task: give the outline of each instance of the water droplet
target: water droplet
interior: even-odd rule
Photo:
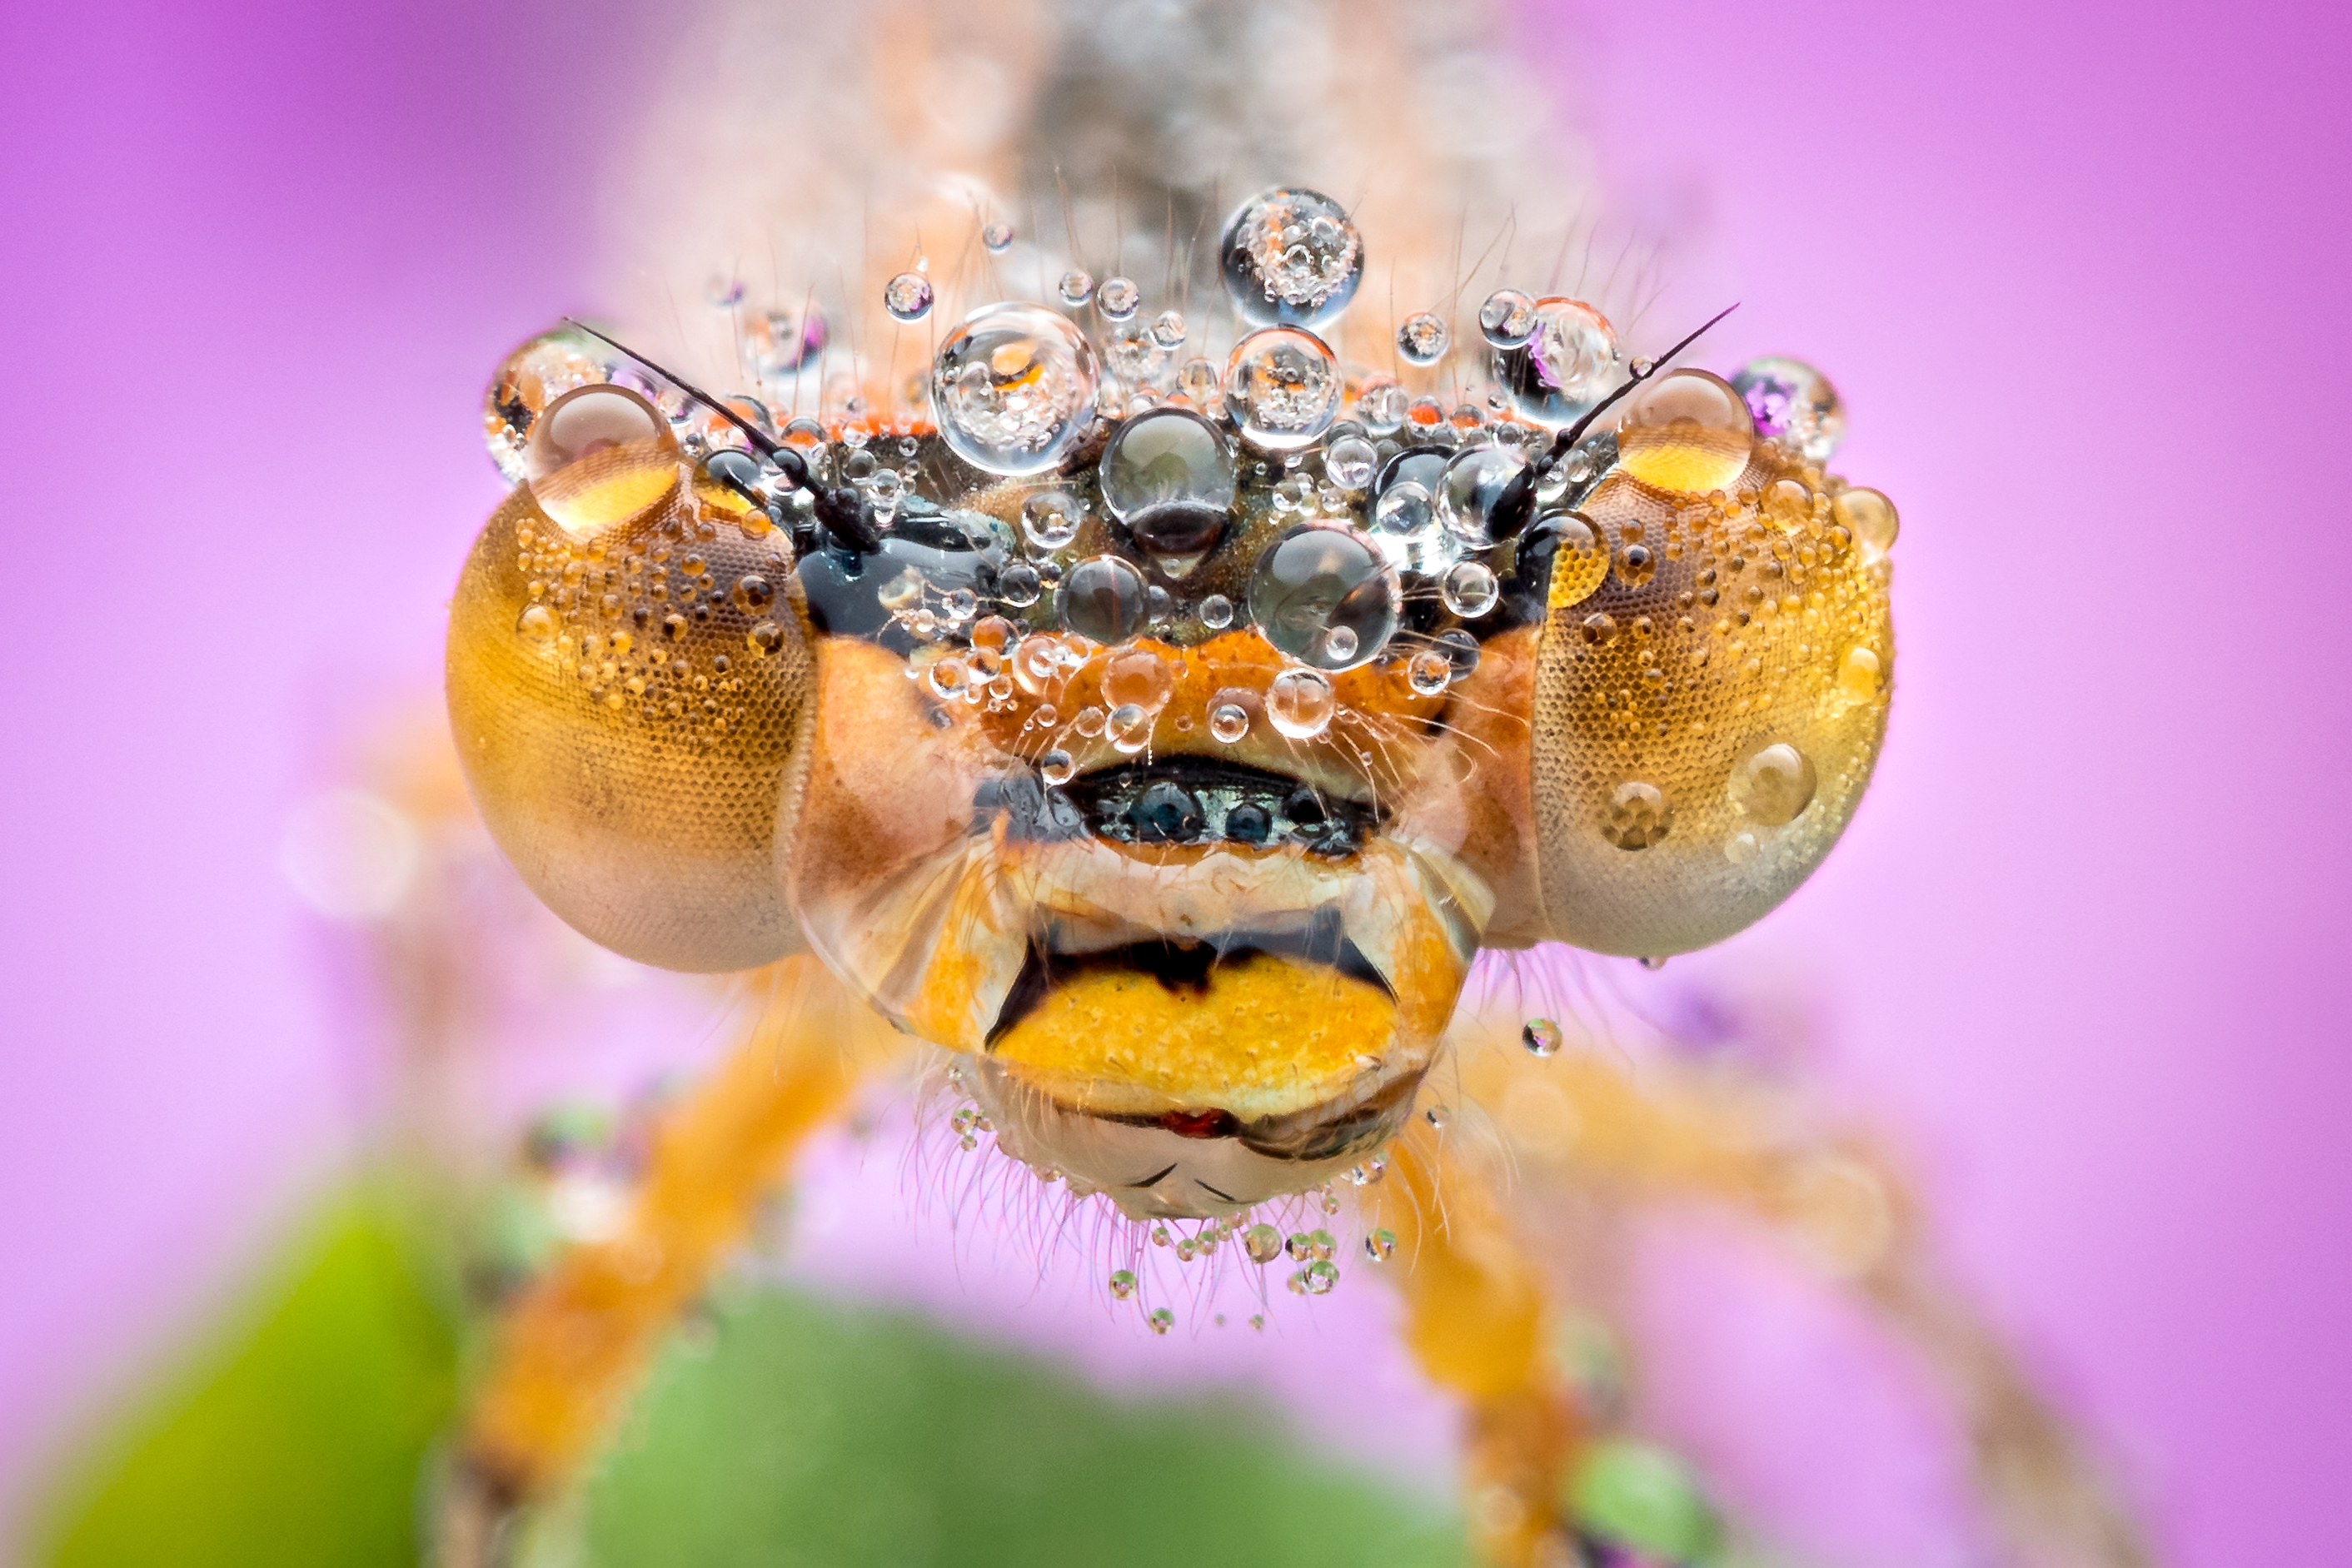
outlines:
[[[730,591],[730,599],[738,610],[749,615],[764,612],[774,600],[774,588],[765,577],[756,574],[745,574],[738,579]]]
[[[1221,263],[1227,288],[1243,318],[1255,325],[1318,325],[1336,318],[1347,306],[1360,284],[1364,256],[1360,233],[1342,207],[1328,197],[1307,189],[1278,187],[1264,191],[1242,204],[1229,218],[1221,236]]]
[[[1235,491],[1233,456],[1223,433],[1199,413],[1167,407],[1142,414],[1122,423],[1104,452],[1097,469],[1105,507],[1129,528],[1139,546],[1158,557],[1189,564],[1213,548],[1225,530]]]
[[[1210,594],[1202,600],[1198,607],[1198,615],[1203,626],[1213,631],[1220,631],[1230,627],[1234,619],[1234,607],[1232,601],[1223,594]]]
[[[1132,704],[1154,713],[1165,706],[1175,688],[1175,674],[1167,662],[1148,647],[1136,647],[1112,655],[1104,666],[1101,688],[1105,700],[1115,706]]]
[[[1246,710],[1237,704],[1224,703],[1213,707],[1207,719],[1212,737],[1221,743],[1231,745],[1246,736],[1250,727],[1250,718]]]
[[[1812,761],[1795,747],[1783,741],[1763,745],[1743,757],[1731,770],[1727,786],[1730,801],[1748,817],[1762,826],[1778,827],[1791,821],[1804,811],[1815,796],[1819,780]]]
[[[1426,697],[1442,695],[1451,683],[1454,672],[1451,659],[1444,653],[1430,649],[1425,649],[1413,654],[1407,666],[1408,682],[1414,694]]]
[[[1041,754],[1037,761],[1040,776],[1047,785],[1057,787],[1066,783],[1075,775],[1076,764],[1070,753],[1055,747]]]
[[[1385,559],[1399,569],[1427,572],[1442,566],[1456,547],[1444,533],[1431,493],[1422,482],[1403,478],[1384,488],[1372,507],[1369,536]]]
[[[1765,358],[1748,362],[1730,381],[1747,403],[1759,435],[1778,441],[1812,465],[1825,464],[1835,453],[1844,434],[1845,416],[1840,398],[1827,379],[1816,368],[1792,358]]]
[[[1268,643],[1295,658],[1325,670],[1347,669],[1378,655],[1396,629],[1402,595],[1396,573],[1370,538],[1350,529],[1307,523],[1292,529],[1261,552],[1248,590],[1251,619]],[[1332,646],[1326,633],[1342,626],[1353,635],[1354,643],[1342,655]]]
[[[1463,451],[1447,461],[1433,496],[1441,522],[1469,548],[1482,549],[1494,542],[1490,523],[1501,497],[1528,461],[1521,449],[1514,446],[1480,446]]]
[[[992,222],[984,225],[982,231],[982,237],[984,247],[992,255],[1002,255],[1010,248],[1015,236],[1014,231],[1011,225],[1001,222]]]
[[[784,635],[780,623],[771,620],[763,620],[753,624],[748,629],[746,636],[747,645],[753,653],[764,656],[778,653],[783,644]]]
[[[1429,1125],[1437,1130],[1442,1131],[1448,1125],[1452,1118],[1450,1109],[1442,1105],[1432,1105],[1424,1111],[1423,1115]]]
[[[1222,371],[1214,362],[1205,358],[1196,358],[1186,361],[1178,372],[1178,389],[1200,409],[1210,410],[1216,407],[1222,390]]]
[[[1735,865],[1745,865],[1750,863],[1759,852],[1759,841],[1754,832],[1742,830],[1726,841],[1725,852],[1727,861]]]
[[[1265,701],[1267,716],[1279,733],[1292,739],[1309,739],[1322,733],[1328,724],[1337,704],[1330,681],[1316,670],[1290,669],[1276,676],[1268,687]]]
[[[1491,346],[1503,350],[1516,349],[1524,344],[1535,330],[1538,323],[1537,300],[1517,289],[1506,288],[1496,291],[1480,306],[1479,319],[1482,334]]]
[[[527,481],[540,510],[573,539],[583,539],[637,517],[674,494],[680,482],[679,450],[666,420],[646,398],[617,385],[596,383],[578,387],[555,399],[533,423],[524,455]]]
[[[1746,402],[1728,382],[1707,371],[1681,368],[1650,379],[1627,396],[1618,424],[1619,466],[1637,479],[1656,488],[1696,496],[1732,487],[1748,464],[1753,445],[1753,423]]]
[[[1626,851],[1642,851],[1664,841],[1671,828],[1673,810],[1657,787],[1640,781],[1626,781],[1614,788],[1600,824],[1602,836],[1614,846]]]
[[[1064,628],[1097,643],[1121,643],[1142,630],[1148,618],[1148,582],[1140,569],[1119,556],[1099,555],[1082,560],[1069,570],[1056,593],[1056,613]]]
[[[1199,1253],[1199,1244],[1194,1238],[1181,1238],[1175,1243],[1174,1253],[1180,1262],[1191,1262]]]
[[[745,324],[746,359],[753,374],[765,381],[789,377],[820,359],[829,335],[824,317],[814,310],[772,308],[760,312]],[[816,432],[822,440],[821,425]]]
[[[1540,1058],[1548,1058],[1557,1054],[1563,1041],[1563,1034],[1559,1025],[1549,1018],[1537,1018],[1527,1022],[1522,1030],[1522,1043],[1528,1053]]]
[[[971,619],[978,608],[978,598],[971,590],[960,588],[950,591],[943,597],[941,608],[946,617],[952,622],[961,622]]]
[[[1392,380],[1385,377],[1368,378],[1359,393],[1353,412],[1370,435],[1382,436],[1392,434],[1402,425],[1407,416],[1409,402],[1405,390]]]
[[[1244,437],[1253,444],[1266,451],[1287,451],[1308,445],[1320,437],[1336,417],[1343,382],[1331,350],[1314,334],[1291,327],[1268,327],[1248,335],[1236,344],[1226,365],[1224,382],[1226,406]]]
[[[1397,1240],[1392,1230],[1387,1228],[1377,1228],[1368,1233],[1364,1239],[1365,1250],[1369,1260],[1374,1263],[1383,1263],[1393,1259]]]
[[[1874,652],[1867,647],[1856,646],[1849,651],[1840,667],[1837,682],[1840,691],[1849,697],[1863,699],[1876,695],[1882,678],[1882,662]]]
[[[1494,571],[1479,560],[1463,560],[1450,569],[1441,581],[1441,599],[1448,612],[1465,620],[1479,618],[1493,610],[1499,600],[1499,586]]]
[[[1136,1291],[1138,1282],[1136,1275],[1129,1270],[1118,1270],[1109,1276],[1109,1290],[1114,1298],[1124,1301],[1130,1298]]]
[[[1004,303],[976,309],[942,344],[934,364],[930,386],[932,407],[950,446],[969,463],[995,475],[1024,475],[1042,472],[1057,465],[1084,433],[1091,419],[1100,377],[1092,346],[1076,326],[1054,311],[1030,304]]]
[[[1357,632],[1346,626],[1333,626],[1322,634],[1319,663],[1328,667],[1344,667],[1355,658],[1358,642]]]
[[[1360,491],[1368,486],[1372,479],[1376,464],[1376,450],[1370,442],[1360,436],[1344,436],[1333,442],[1323,455],[1324,473],[1332,485],[1344,491]]]
[[[1400,354],[1411,364],[1424,366],[1433,363],[1444,355],[1449,342],[1449,330],[1444,320],[1434,313],[1420,312],[1406,318],[1397,329],[1396,341]]]
[[[1188,336],[1188,324],[1181,311],[1171,309],[1160,313],[1152,321],[1150,330],[1152,338],[1161,348],[1171,350],[1182,345]]]
[[[1637,961],[1640,967],[1646,971],[1655,972],[1664,968],[1669,961],[1669,956],[1662,955],[1642,956]]]
[[[1618,633],[1619,628],[1615,619],[1605,612],[1596,612],[1586,617],[1581,623],[1580,630],[1584,641],[1588,645],[1605,646],[1613,642]]]
[[[1066,307],[1072,308],[1083,307],[1093,295],[1095,285],[1090,274],[1082,269],[1073,268],[1064,274],[1058,285],[1059,297]]]
[[[932,663],[927,672],[927,682],[931,691],[940,697],[951,699],[962,695],[970,673],[962,659],[946,656]]]
[[[1874,489],[1856,487],[1840,493],[1833,503],[1835,519],[1852,534],[1861,563],[1866,566],[1886,558],[1898,534],[1899,519],[1892,501]]]
[[[520,484],[529,476],[524,453],[532,426],[551,403],[572,389],[606,379],[601,346],[572,329],[566,328],[531,339],[510,353],[494,375],[486,395],[484,415],[485,435],[494,462],[509,484]]]
[[[1339,1283],[1339,1272],[1336,1264],[1327,1259],[1318,1259],[1303,1270],[1305,1292],[1309,1295],[1319,1296],[1328,1294]]]
[[[518,618],[516,631],[534,643],[548,643],[553,641],[561,626],[554,613],[546,605],[534,603],[526,607]]]
[[[1153,727],[1153,716],[1139,705],[1127,704],[1114,707],[1108,716],[1105,733],[1118,751],[1124,755],[1131,755],[1143,749],[1150,740]]]
[[[1104,280],[1096,290],[1094,299],[1096,308],[1106,319],[1116,322],[1125,322],[1135,315],[1141,302],[1141,289],[1133,280],[1123,276],[1115,276]]]
[[[1553,296],[1533,302],[1531,330],[1517,347],[1496,351],[1494,370],[1521,417],[1551,429],[1573,423],[1601,394],[1620,352],[1614,329],[1604,316],[1588,303]]]
[[[998,595],[1003,601],[1016,608],[1025,608],[1035,603],[1041,593],[1041,580],[1035,569],[1024,562],[1015,562],[1003,569],[998,577]]]
[[[1031,544],[1041,549],[1055,550],[1066,547],[1076,538],[1080,527],[1080,507],[1076,499],[1066,490],[1053,489],[1033,493],[1024,500],[1021,513],[1023,530]]]
[[[1157,1335],[1165,1335],[1171,1330],[1174,1320],[1172,1312],[1166,1307],[1152,1310],[1147,1320],[1152,1333]]]
[[[908,271],[894,276],[886,285],[883,296],[886,309],[893,319],[903,323],[909,323],[922,319],[931,309],[934,298],[931,283],[922,273]]]
[[[1530,563],[1548,562],[1549,579],[1547,606],[1555,610],[1574,606],[1591,596],[1604,581],[1612,562],[1596,527],[1587,518],[1574,511],[1557,511],[1539,518],[1520,546],[1521,574],[1528,574]]]

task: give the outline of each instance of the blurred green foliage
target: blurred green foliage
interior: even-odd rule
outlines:
[[[1301,1448],[1267,1408],[1244,1399],[1130,1401],[1104,1396],[1046,1362],[975,1345],[919,1319],[819,1302],[771,1288],[735,1287],[671,1344],[607,1455],[530,1536],[525,1560],[648,1568],[1052,1565],[1265,1564],[1269,1568],[1424,1568],[1464,1562],[1459,1524],[1425,1502]],[[415,1564],[421,1479],[454,1407],[461,1334],[431,1267],[386,1205],[341,1205],[187,1369],[134,1408],[59,1489],[36,1561],[63,1568]]]

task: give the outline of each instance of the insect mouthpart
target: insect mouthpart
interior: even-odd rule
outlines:
[[[1219,842],[1252,848],[1296,845],[1321,857],[1344,857],[1360,852],[1381,822],[1378,807],[1349,800],[1279,773],[1211,758],[1181,755],[1152,762],[1122,764],[1092,771],[1055,787],[1025,771],[983,781],[974,795],[973,831],[988,831],[1000,815],[1013,836],[1047,841],[1086,833],[1110,842],[1145,847]]]

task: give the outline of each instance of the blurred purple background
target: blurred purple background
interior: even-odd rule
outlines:
[[[1829,369],[1853,411],[1844,470],[1899,500],[1900,695],[1881,779],[1841,852],[1786,910],[1698,968],[1796,979],[1824,1001],[1828,1071],[1905,1136],[1927,1174],[1953,1268],[2119,1457],[2174,1560],[2191,1568],[2332,1557],[2352,1437],[2352,1161],[2337,1131],[2352,1092],[2336,986],[2351,723],[2340,633],[2276,589],[2324,579],[2342,526],[2346,428],[2282,402],[2347,350],[2347,21],[2335,8],[1664,4],[1573,3],[1530,7],[1524,26],[1622,210],[1673,235],[1674,319],[1742,299],[1711,361],[1792,349]],[[201,1310],[351,1143],[365,1092],[275,859],[288,803],[319,782],[337,736],[436,682],[441,607],[467,539],[499,490],[475,430],[481,383],[505,347],[583,299],[594,151],[655,61],[660,19],[618,5],[488,8],[430,5],[10,8],[0,25],[0,319],[17,371],[0,392],[0,517],[16,577],[0,1105],[0,1486],[19,1486],[48,1435]]]

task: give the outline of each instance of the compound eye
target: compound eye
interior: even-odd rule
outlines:
[[[1676,371],[1644,386],[1618,434],[1618,461],[1570,512],[1538,521],[1528,545],[1549,560],[1549,582],[1536,676],[1531,757],[1542,902],[1551,936],[1593,951],[1659,956],[1714,943],[1760,917],[1802,882],[1839,836],[1869,777],[1884,730],[1892,654],[1884,538],[1892,538],[1892,506],[1875,492],[1848,488],[1779,444],[1754,440],[1747,407],[1725,382],[1703,372]]]

